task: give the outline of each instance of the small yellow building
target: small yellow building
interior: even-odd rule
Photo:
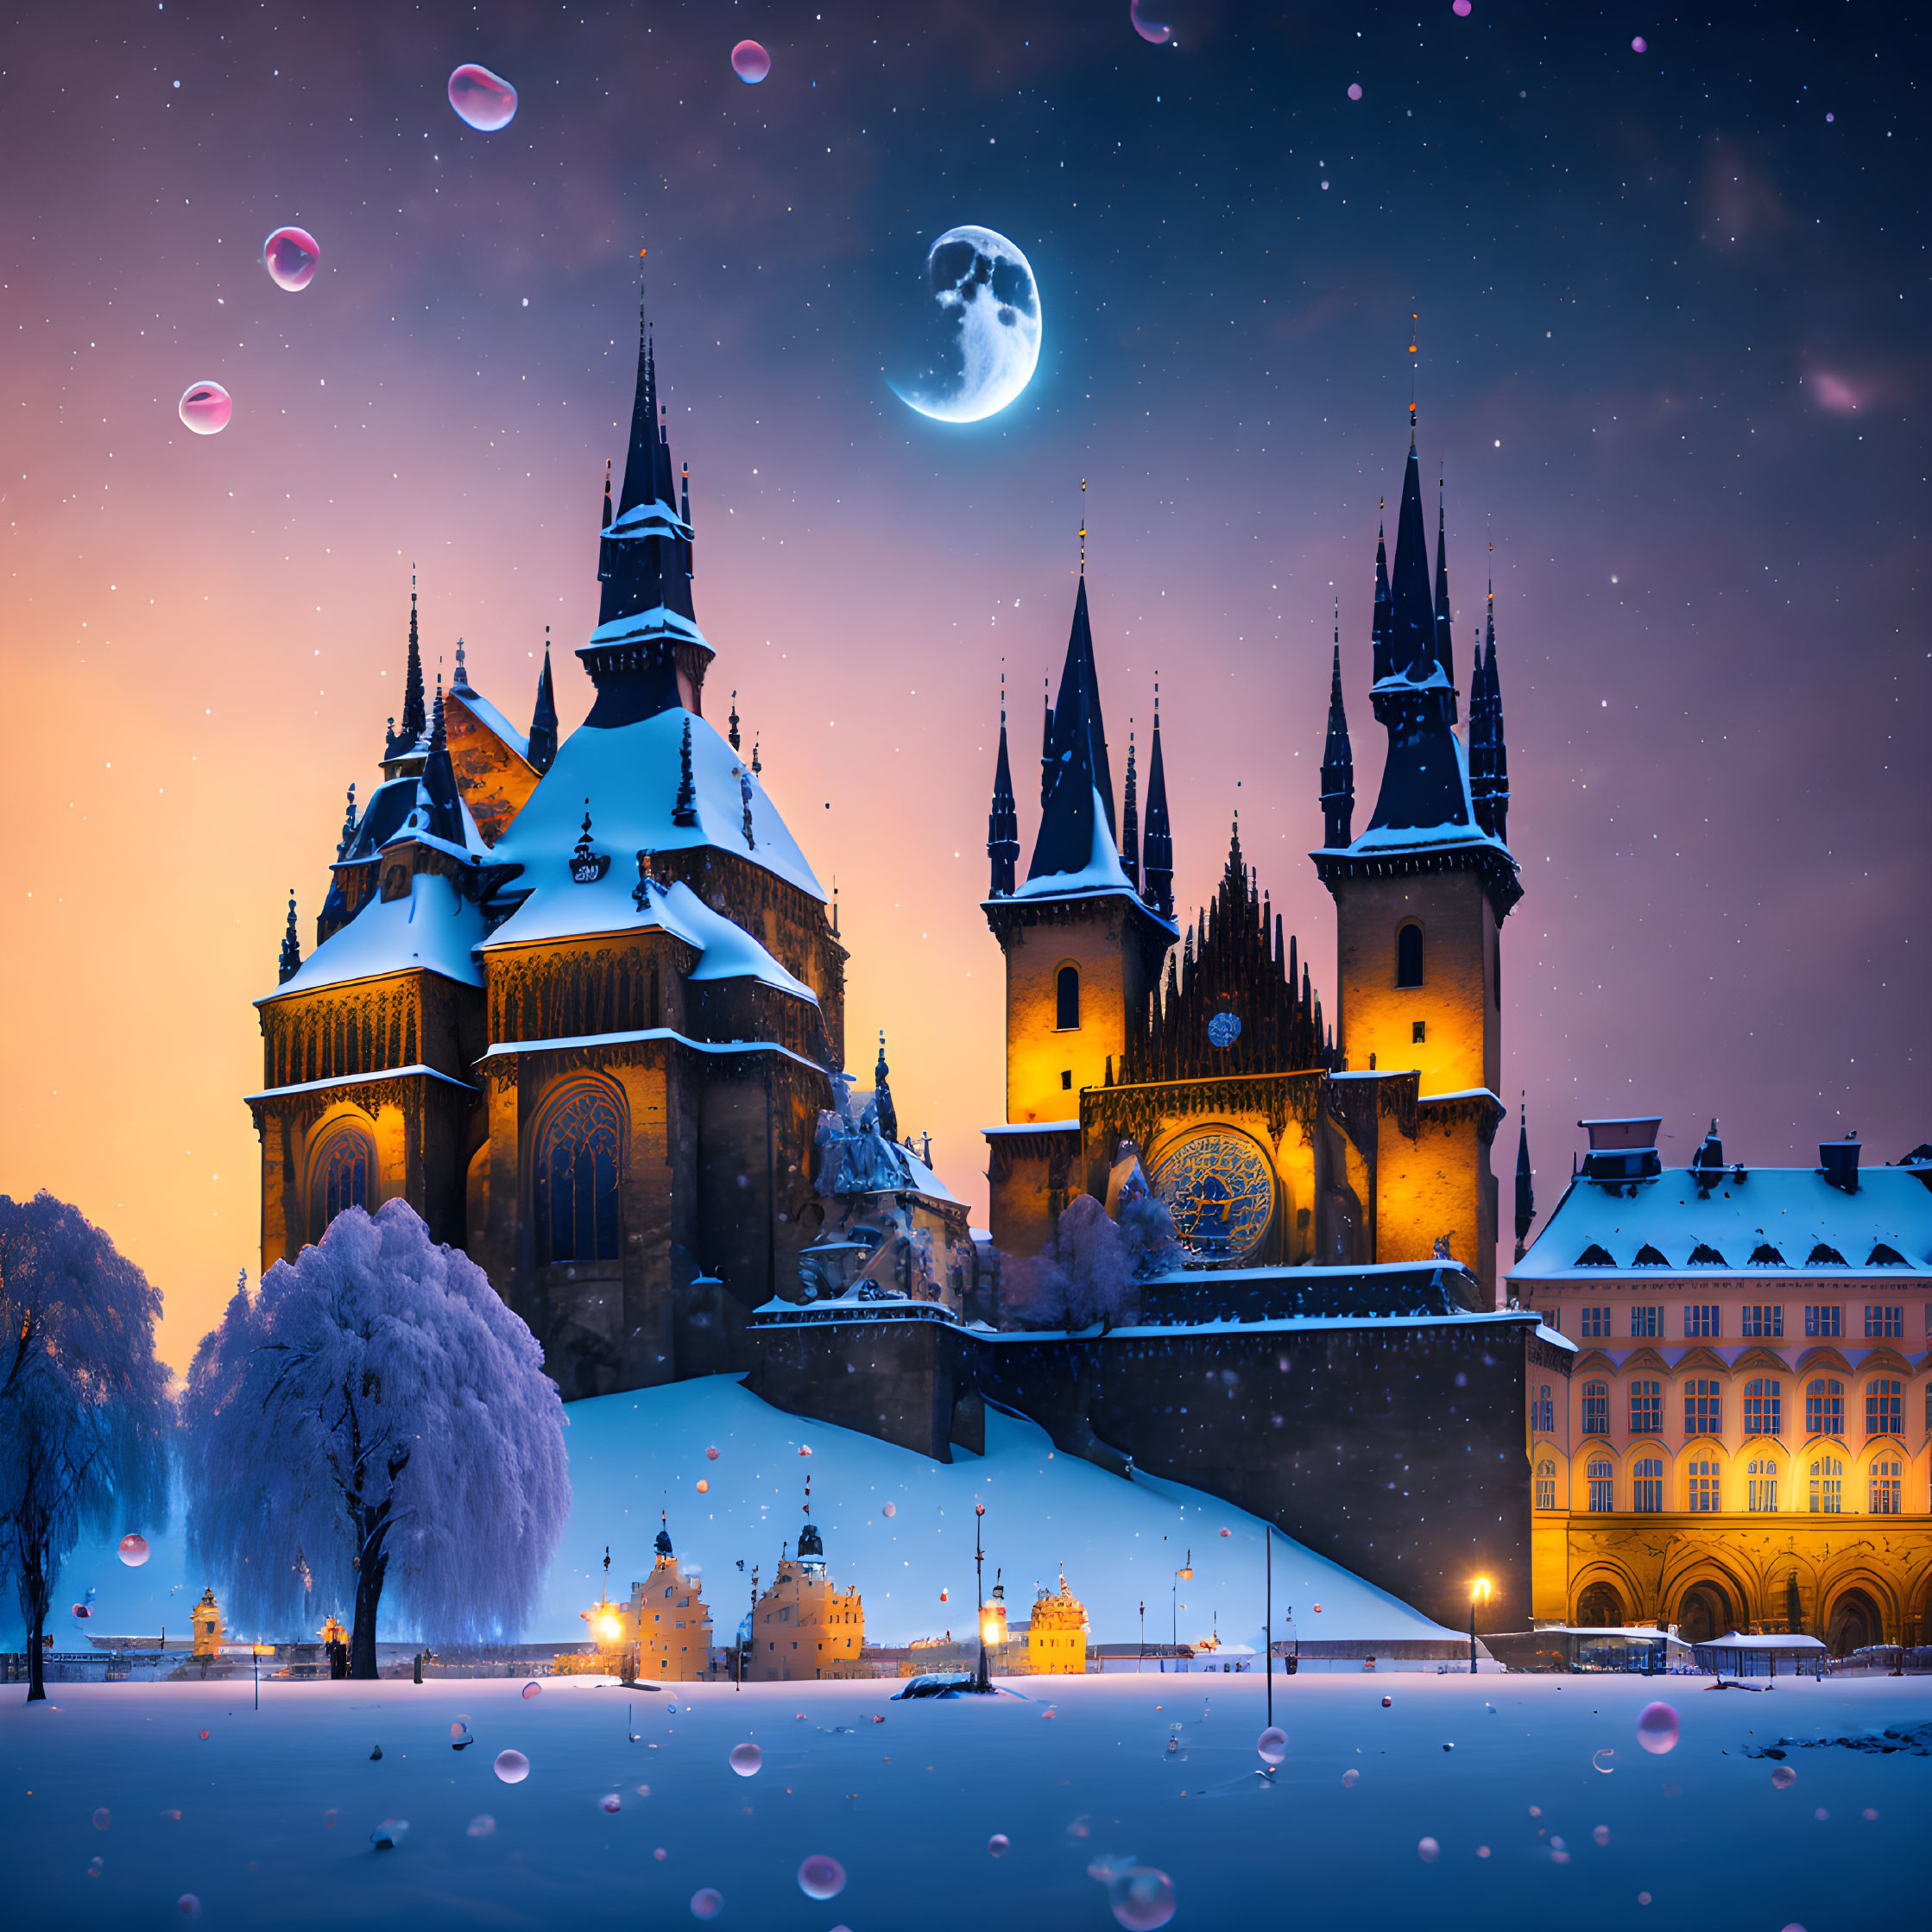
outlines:
[[[1069,1593],[1063,1571],[1057,1595],[1040,1591],[1033,1602],[1027,1645],[1027,1664],[1032,1674],[1085,1674],[1087,1614],[1083,1605]]]
[[[666,1525],[656,1537],[656,1559],[649,1580],[634,1582],[625,1618],[627,1639],[635,1646],[640,1674],[669,1681],[689,1682],[705,1678],[710,1673],[712,1626],[710,1608],[703,1602],[701,1578],[696,1574],[682,1575]]]
[[[205,1590],[203,1597],[194,1607],[191,1613],[193,1635],[192,1654],[197,1657],[212,1658],[220,1656],[225,1632],[221,1613],[211,1587]]]
[[[840,1593],[827,1575],[821,1537],[809,1519],[801,1529],[797,1556],[781,1559],[774,1582],[758,1600],[753,1619],[752,1681],[808,1681],[864,1675],[859,1657],[863,1645],[862,1605],[857,1589]]]

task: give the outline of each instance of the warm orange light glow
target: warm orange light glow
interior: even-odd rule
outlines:
[[[1472,1586],[1472,1604],[1485,1604],[1490,1601],[1492,1586],[1490,1581],[1485,1577],[1477,1577]]]
[[[988,1645],[995,1645],[1001,1641],[1004,1634],[997,1619],[990,1614],[982,1619],[982,1641]]]
[[[1185,1581],[1192,1581],[1194,1575],[1190,1566],[1179,1569],[1176,1574],[1179,1580]]]
[[[622,1626],[619,1619],[614,1615],[606,1615],[601,1619],[597,1626],[600,1633],[607,1641],[615,1641],[622,1635]]]

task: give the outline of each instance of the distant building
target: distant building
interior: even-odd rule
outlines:
[[[648,1581],[634,1582],[627,1616],[628,1638],[636,1647],[641,1674],[671,1681],[698,1681],[710,1674],[712,1625],[710,1610],[701,1599],[702,1583],[698,1574],[681,1575],[666,1525],[656,1536],[656,1560]]]
[[[222,1616],[210,1586],[190,1613],[193,1635],[192,1652],[193,1657],[211,1658],[220,1656],[225,1634]]]
[[[1899,1165],[1861,1169],[1858,1140],[1822,1143],[1817,1167],[1754,1169],[1727,1163],[1714,1125],[1690,1167],[1665,1171],[1655,1145],[1659,1120],[1587,1121],[1591,1150],[1541,1234],[1510,1274],[1511,1290],[1580,1350],[1570,1376],[1532,1377],[1528,1392],[1532,1483],[1532,1613],[1542,1619],[1590,1626],[1656,1621],[1699,1645],[1733,1632],[1813,1634],[1839,1655],[1876,1643],[1924,1644],[1932,1634],[1932,1150],[1921,1148]]]
[[[842,1593],[829,1577],[819,1531],[808,1519],[801,1530],[796,1556],[781,1559],[775,1581],[759,1599],[752,1619],[751,1681],[805,1681],[867,1675],[859,1660],[863,1644],[862,1604],[857,1589]]]
[[[1027,1639],[1027,1665],[1033,1674],[1084,1674],[1086,1663],[1086,1607],[1069,1593],[1063,1571],[1057,1594],[1039,1591],[1032,1607],[1032,1619]]]

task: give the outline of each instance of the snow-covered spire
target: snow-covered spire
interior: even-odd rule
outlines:
[[[999,741],[989,816],[987,850],[990,863],[989,896],[1010,895],[1015,890],[1017,862],[1020,852],[1016,804],[1013,792],[1008,749],[1004,674],[1002,671]]]
[[[546,625],[544,657],[540,674],[528,741],[528,761],[540,775],[547,772],[556,754],[558,744],[558,716],[556,708],[551,661],[550,627]]]
[[[1140,888],[1140,833],[1137,789],[1136,753],[1133,730],[1130,720],[1129,747],[1124,783],[1121,827],[1121,862],[1123,870],[1137,892]]]
[[[357,786],[352,780],[348,786],[344,818],[337,855],[338,863],[345,860],[355,837],[357,823],[356,802]]]
[[[1039,830],[1029,870],[1029,880],[1052,874],[1085,873],[1094,862],[1096,836],[1103,824],[1107,843],[1117,854],[1117,829],[1083,574],[1078,580],[1068,647],[1059,688],[1051,712],[1045,753],[1047,782]]]
[[[291,887],[285,931],[279,956],[278,984],[286,982],[300,970],[301,961],[298,935],[296,899]]]
[[[1324,753],[1321,771],[1320,802],[1324,820],[1323,843],[1330,849],[1338,849],[1350,843],[1354,795],[1351,748],[1345,712],[1339,653],[1339,606],[1337,599],[1331,666],[1331,683]]]
[[[1143,852],[1142,901],[1166,920],[1173,917],[1173,863],[1161,736],[1159,677],[1154,685],[1154,712],[1152,731]]]
[[[672,824],[681,828],[695,827],[697,824],[696,793],[692,765],[691,719],[687,717],[683,723],[680,748],[680,776],[672,811]]]
[[[885,1035],[882,1028],[879,1033],[880,1047],[874,1070],[874,1103],[881,1135],[889,1143],[898,1140],[896,1112],[889,1086],[889,1071],[885,1051]]]
[[[393,719],[385,746],[385,763],[408,754],[417,747],[426,728],[424,677],[420,655],[416,571],[413,564],[410,616],[407,651],[404,696],[400,728]]]
[[[1379,521],[1372,634],[1373,648],[1372,684],[1379,684],[1391,674],[1393,670],[1391,603],[1386,539],[1386,500]]]
[[[1515,1258],[1520,1261],[1524,1254],[1530,1229],[1533,1224],[1535,1213],[1532,1172],[1527,1141],[1525,1098],[1520,1104],[1519,1139],[1515,1175]]]
[[[1443,699],[1447,722],[1453,725],[1457,722],[1456,697],[1453,655],[1450,604],[1446,557],[1446,518],[1443,481],[1438,478],[1438,523],[1434,607],[1437,655],[1449,688]]]

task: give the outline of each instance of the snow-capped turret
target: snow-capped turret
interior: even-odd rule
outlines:
[[[1016,804],[1013,791],[1008,750],[1007,719],[1002,673],[1000,734],[988,824],[988,853],[990,863],[990,896],[1011,894],[1015,887],[1017,861],[1020,851]]]
[[[1121,854],[1123,871],[1138,891],[1140,879],[1140,830],[1137,796],[1136,753],[1133,732],[1130,727],[1128,754],[1124,782],[1121,826]]]
[[[546,624],[544,658],[540,669],[527,743],[528,761],[540,775],[548,771],[555,758],[558,742],[558,715],[555,703],[551,659],[550,630]]]
[[[416,573],[413,565],[410,614],[406,663],[404,697],[400,723],[392,719],[385,741],[383,763],[392,777],[396,762],[416,750],[426,728],[424,677],[420,655]]]
[[[1354,791],[1351,751],[1342,685],[1339,641],[1339,607],[1337,602],[1326,740],[1321,773],[1320,805],[1324,817],[1323,844],[1332,849],[1348,845],[1351,841]]]
[[[1154,710],[1150,754],[1140,894],[1143,902],[1164,919],[1171,921],[1173,914],[1173,862],[1161,736],[1159,682],[1154,691]]]
[[[284,984],[300,969],[301,959],[298,935],[296,899],[291,887],[287,920],[278,962],[278,984]]]
[[[1443,485],[1439,479],[1438,504],[1438,524],[1435,589],[1436,647],[1447,686],[1443,702],[1447,722],[1453,725],[1457,722],[1456,695],[1453,654],[1450,603],[1446,559],[1446,537]]]
[[[1526,1122],[1526,1102],[1521,1104],[1518,1145],[1515,1173],[1514,1217],[1515,1236],[1515,1258],[1520,1261],[1525,1252],[1529,1231],[1533,1223],[1535,1213],[1532,1171],[1527,1142]]]

